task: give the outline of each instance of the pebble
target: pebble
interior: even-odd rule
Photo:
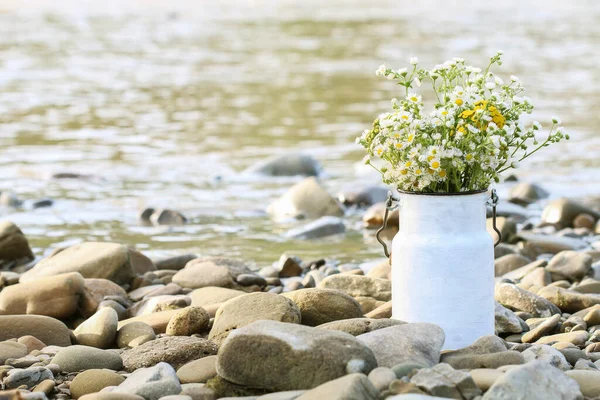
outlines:
[[[560,309],[555,305],[546,299],[535,294],[527,290],[522,289],[511,283],[499,283],[495,289],[495,300],[504,306],[514,309],[528,312],[537,317],[549,317],[555,314],[560,314]]]
[[[0,343],[0,364],[4,364],[7,359],[24,357],[27,353],[27,347],[23,344],[13,341],[5,341]]]
[[[214,286],[219,287],[224,287],[231,288],[234,284],[233,279],[227,267],[208,261],[206,262],[196,262],[188,264],[185,268],[177,272],[172,278],[172,282],[177,284],[184,288],[189,288],[194,289]]]
[[[431,368],[420,369],[411,377],[410,382],[414,384],[420,389],[431,395],[448,398],[471,400],[482,394],[481,388],[478,388],[470,374],[464,371],[459,371],[454,369],[449,365],[444,363],[440,363]]]
[[[52,364],[57,364],[63,372],[76,372],[91,369],[102,369],[104,368],[117,371],[120,370],[123,364],[121,357],[117,352],[110,350],[103,350],[92,347],[80,345],[74,345],[60,350],[52,360]]]
[[[402,362],[411,362],[427,366],[432,366],[439,362],[441,349],[445,339],[444,331],[436,325],[425,323],[412,323],[393,326],[377,330],[357,336],[357,338],[368,346],[373,352],[377,360],[378,366],[390,368]]]
[[[143,367],[151,367],[161,362],[165,362],[169,364],[174,368],[178,368],[193,360],[216,354],[218,349],[215,343],[208,340],[194,337],[176,336],[169,336],[156,339],[126,351],[122,354],[123,366],[126,371],[131,372]]]
[[[13,223],[8,221],[0,221],[0,260],[5,261],[19,261],[25,259],[26,261],[33,260],[34,257],[28,242],[19,227]]]
[[[154,329],[147,324],[138,320],[137,322],[132,322],[128,324],[121,327],[117,332],[116,341],[119,348],[132,347],[131,344],[132,341],[140,337],[149,337],[154,340],[155,336]]]
[[[553,332],[557,327],[561,319],[560,313],[553,316],[545,319],[535,327],[531,326],[531,330],[523,335],[521,339],[523,343],[531,343],[535,342],[541,338]]]
[[[21,283],[4,288],[0,293],[0,314],[30,314],[43,315],[60,319],[65,319],[71,317],[77,312],[79,300],[83,295],[85,286],[83,277],[78,273],[74,272],[55,276],[43,277],[32,282],[26,283]]]
[[[521,333],[523,330],[520,320],[515,313],[500,304],[496,302],[495,305],[495,326],[496,330],[499,334],[516,333]]]
[[[268,320],[260,320],[235,330],[220,346],[216,369],[220,377],[236,384],[276,391],[309,389],[352,372],[368,373],[378,365],[373,353],[363,342],[352,336],[342,332],[318,329],[301,325]]]
[[[181,390],[181,385],[172,366],[164,362],[161,362],[149,368],[139,368],[134,372],[123,382],[112,390],[112,393],[119,394],[133,394],[141,396],[146,400],[157,400],[164,396],[180,394]]]
[[[172,317],[166,329],[166,334],[173,336],[189,336],[193,334],[204,332],[208,327],[210,318],[207,312],[202,307],[189,307],[180,311]]]
[[[292,300],[301,311],[301,323],[304,325],[315,326],[334,321],[362,317],[363,313],[361,306],[354,298],[340,291],[330,289],[311,288],[285,293],[283,296]]]
[[[355,318],[334,321],[317,326],[318,328],[323,329],[335,330],[345,332],[355,336],[361,335],[361,334],[392,326],[404,324],[406,323],[398,320],[390,319]]]
[[[116,311],[111,308],[102,308],[92,316],[82,323],[74,330],[74,334],[79,344],[104,349],[111,347],[115,340],[117,332],[118,322],[118,316]]]
[[[267,285],[267,280],[264,278],[258,275],[252,274],[241,274],[236,278],[236,282],[243,286],[250,286],[255,285],[261,287],[263,287]]]
[[[558,350],[550,346],[546,345],[533,345],[521,353],[526,362],[529,362],[535,360],[541,360],[547,362],[552,365],[564,371],[570,370],[572,367],[566,359],[564,355]]]
[[[571,332],[551,335],[543,337],[537,340],[536,343],[540,344],[544,344],[551,343],[556,341],[561,342],[566,342],[571,343],[579,347],[583,347],[590,336],[589,332],[583,331],[575,331]]]
[[[567,371],[565,372],[567,376],[575,380],[578,384],[582,394],[586,397],[591,398],[595,398],[600,396],[600,371],[586,370],[573,370],[571,371]]]
[[[531,260],[521,255],[517,254],[510,254],[494,259],[495,275],[497,277],[502,276],[510,272],[518,269],[531,263]]]
[[[591,269],[592,263],[592,258],[588,254],[571,251],[564,251],[557,254],[550,260],[546,268],[551,274],[553,282],[554,281],[565,279],[572,281],[577,281],[586,276]]]
[[[496,380],[502,376],[504,372],[494,369],[482,368],[484,369],[473,369],[469,371],[469,373],[475,383],[482,391],[486,391],[494,384]]]
[[[242,174],[257,174],[265,176],[277,177],[282,176],[316,176],[320,175],[322,168],[318,161],[313,156],[302,154],[284,154],[286,155],[272,157],[252,165],[242,172]]]
[[[217,375],[216,364],[217,356],[208,356],[197,360],[192,361],[180,367],[177,371],[177,376],[182,384],[189,383],[205,383]]]
[[[583,294],[570,290],[558,287],[547,286],[538,291],[539,296],[540,296],[559,307],[564,312],[573,313],[595,305],[600,305],[600,294]]]
[[[79,400],[147,400],[141,396],[130,394],[121,393],[101,392],[90,394],[80,397]]]
[[[8,372],[8,376],[4,379],[3,384],[9,389],[13,389],[24,386],[28,389],[31,389],[41,382],[48,379],[54,379],[52,372],[48,369],[44,367],[30,367],[26,369],[13,369]]]
[[[307,391],[295,400],[313,400],[317,399],[340,400],[358,399],[365,400],[377,400],[379,396],[379,391],[373,385],[366,376],[362,374],[354,373],[325,383],[311,390]]]
[[[292,300],[276,294],[268,293],[252,293],[239,296],[225,302],[219,309],[215,317],[214,323],[209,335],[209,339],[220,345],[232,331],[258,320],[269,320],[299,324],[301,320],[301,314],[300,310]]]
[[[566,375],[562,371],[546,362],[537,360],[508,370],[507,372],[500,376],[484,395],[482,400],[517,399],[550,399],[573,400],[582,400],[582,394],[576,381]]]
[[[554,225],[559,229],[566,227],[573,226],[573,222],[578,215],[583,214],[587,214],[596,219],[600,218],[600,214],[589,208],[573,200],[565,198],[561,198],[549,202],[544,209],[541,218],[542,224]]]
[[[340,290],[353,297],[370,297],[382,301],[391,301],[391,281],[387,279],[372,278],[367,276],[349,275],[336,274],[327,277],[319,284],[319,288]]]
[[[291,239],[314,239],[326,237],[344,233],[347,230],[344,222],[341,218],[330,216],[324,216],[303,226],[289,230],[284,236]]]
[[[122,383],[125,379],[123,376],[113,371],[106,369],[89,369],[77,375],[71,382],[69,387],[73,398],[77,399],[87,394],[99,392],[106,387],[113,386],[117,386]]]
[[[394,380],[397,379],[395,373],[392,369],[384,367],[377,367],[368,374],[368,378],[378,391],[382,391],[388,388],[389,384]]]
[[[378,307],[372,311],[365,314],[366,319],[367,318],[376,319],[388,319],[392,317],[392,305],[391,301],[389,301]]]

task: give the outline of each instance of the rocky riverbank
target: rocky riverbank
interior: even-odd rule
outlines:
[[[248,262],[224,257],[198,257],[192,253],[154,261],[132,247],[116,243],[87,242],[55,251],[41,260],[35,259],[27,239],[17,226],[4,220],[0,225],[0,399],[120,399],[173,400],[238,398],[267,400],[382,399],[412,400],[438,398],[467,399],[600,399],[600,223],[600,200],[544,199],[548,194],[539,186],[519,182],[511,190],[510,200],[499,206],[503,243],[496,248],[496,335],[482,338],[463,350],[443,351],[444,331],[433,324],[407,323],[391,319],[391,270],[387,260],[377,264],[341,264],[326,260],[304,260],[285,254],[271,266],[256,270]],[[288,235],[310,239],[342,233],[344,209],[314,178],[306,178],[270,206],[269,211],[275,218],[304,217],[316,220]],[[379,226],[382,216],[382,189],[371,189],[344,196],[345,204],[366,207],[363,220],[366,226]],[[539,218],[530,219],[529,209],[544,210]],[[168,219],[162,210],[156,220]]]

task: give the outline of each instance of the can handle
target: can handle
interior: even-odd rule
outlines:
[[[393,196],[392,192],[388,190],[388,196],[385,205],[385,210],[384,214],[382,227],[377,231],[376,236],[377,240],[383,247],[385,256],[389,258],[390,256],[386,243],[382,240],[380,236],[382,232],[386,229],[388,220],[389,212],[394,210],[398,208],[398,204],[399,199]],[[394,201],[396,203],[394,206]]]
[[[501,243],[502,239],[502,235],[500,231],[497,227],[497,207],[499,200],[496,189],[492,189],[490,198],[488,202],[492,208],[492,223],[493,229],[496,233],[498,237],[495,243],[494,242],[494,247],[497,247]]]

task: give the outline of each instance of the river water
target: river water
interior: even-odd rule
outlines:
[[[373,74],[381,62],[399,68],[407,65],[409,56],[417,56],[428,67],[457,55],[480,65],[499,48],[505,52],[503,71],[521,77],[537,107],[534,117],[545,123],[558,114],[574,139],[550,149],[524,164],[518,174],[521,179],[540,182],[555,195],[600,194],[600,51],[600,4],[596,1],[549,1],[456,2],[421,0],[417,4],[383,0],[271,1],[52,1],[0,0],[0,191],[11,191],[26,201],[47,197],[55,200],[53,207],[35,210],[0,208],[0,218],[12,220],[22,228],[39,256],[53,248],[85,240],[116,241],[133,245],[155,257],[186,252],[235,256],[266,266],[285,251],[307,258],[328,257],[347,262],[379,258],[381,250],[371,234],[361,231],[360,212],[349,212],[347,235],[313,242],[283,240],[282,233],[296,225],[272,222],[264,213],[266,206],[299,178],[245,179],[238,172],[264,158],[296,151],[311,154],[321,162],[327,174],[322,181],[331,193],[379,182],[377,176],[359,164],[363,154],[353,140],[397,94],[395,86]],[[146,206],[176,208],[191,220],[183,227],[144,227],[137,222],[137,211]],[[66,172],[88,175],[86,179],[51,179],[52,174]]]

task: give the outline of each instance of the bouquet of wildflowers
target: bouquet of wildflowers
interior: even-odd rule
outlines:
[[[521,161],[544,147],[570,137],[563,132],[559,117],[553,117],[549,134],[539,142],[537,136],[542,127],[537,121],[527,128],[518,120],[523,113],[531,113],[534,107],[529,98],[523,96],[524,90],[518,78],[512,75],[507,83],[491,72],[491,66],[502,64],[500,50],[490,61],[485,70],[466,65],[463,59],[455,58],[429,70],[418,68],[418,60],[411,57],[412,71],[406,69],[392,70],[383,65],[377,69],[376,74],[395,81],[404,88],[405,96],[402,100],[392,99],[392,111],[378,116],[370,130],[365,130],[357,140],[368,152],[365,162],[380,170],[384,183],[395,185],[399,190],[432,193],[441,192],[446,193],[486,190],[493,181],[498,182],[501,173],[511,168],[516,168]],[[425,81],[430,81],[436,101],[431,111],[425,111],[423,97],[414,90]],[[381,161],[373,163],[376,158]]]

